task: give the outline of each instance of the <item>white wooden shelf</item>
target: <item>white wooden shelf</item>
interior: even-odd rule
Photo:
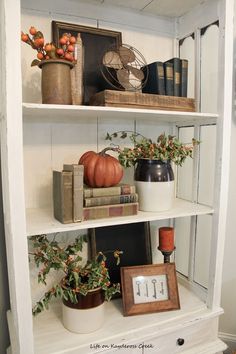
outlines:
[[[34,318],[34,338],[35,354],[78,353],[82,354],[89,353],[97,353],[101,352],[101,348],[91,348],[90,345],[98,344],[103,345],[116,345],[129,342],[138,343],[141,333],[142,335],[142,342],[146,337],[147,343],[154,334],[158,337],[164,335],[168,335],[173,331],[177,333],[180,329],[182,330],[194,322],[196,326],[200,322],[211,319],[222,313],[222,309],[218,308],[213,311],[207,309],[206,304],[190,291],[179,284],[179,290],[181,306],[180,310],[126,317],[123,316],[122,304],[121,299],[114,300],[106,304],[105,322],[102,328],[90,334],[77,334],[67,331],[63,326],[61,320],[61,305],[60,301],[51,305],[49,310],[45,311]],[[130,351],[126,350],[127,354]]]
[[[148,121],[154,121],[162,123],[175,123],[178,125],[187,125],[196,123],[199,124],[215,124],[218,116],[217,114],[209,113],[190,112],[170,111],[147,109],[122,108],[112,107],[83,106],[75,105],[55,105],[45,104],[23,103],[23,115],[25,121],[29,120],[32,121],[34,120],[59,122],[78,121],[86,119],[87,124],[91,120],[98,118],[108,119],[144,119]]]
[[[65,231],[71,231],[75,230],[92,228],[106,226],[116,225],[149,221],[162,220],[166,219],[198,215],[212,214],[214,211],[212,207],[210,207],[180,199],[176,199],[173,209],[163,212],[145,212],[139,211],[137,215],[131,216],[117,217],[94,220],[84,221],[80,223],[64,224],[57,221],[53,216],[53,211],[49,209],[29,209],[26,211],[27,221],[27,235],[30,236],[38,234],[62,232]]]

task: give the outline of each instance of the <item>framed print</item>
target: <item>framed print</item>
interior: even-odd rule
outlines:
[[[121,275],[122,295],[124,316],[134,315],[147,313],[164,311],[180,309],[178,289],[175,265],[174,263],[164,263],[162,264],[156,264],[139,266],[125,267],[121,267]]]
[[[77,34],[80,33],[83,45],[84,51],[84,64],[83,75],[84,97],[83,103],[87,105],[89,104],[90,97],[94,95],[94,94],[107,88],[113,89],[111,87],[107,87],[107,84],[100,70],[100,66],[102,62],[102,58],[105,51],[111,48],[118,48],[122,43],[122,37],[121,32],[92,27],[78,25],[76,24],[67,23],[55,21],[52,21],[52,30],[53,42],[58,45],[59,39],[63,33],[70,33],[77,38]]]
[[[150,226],[148,222],[142,222],[140,223],[117,225],[105,227],[101,227],[89,230],[90,244],[90,250],[92,258],[98,251],[104,252],[107,258],[106,265],[109,270],[110,278],[112,283],[121,282],[120,273],[120,267],[151,264],[152,263],[150,233]],[[124,251],[120,258],[120,263],[117,267],[116,261],[113,256],[113,253],[108,251],[113,251],[117,249]]]

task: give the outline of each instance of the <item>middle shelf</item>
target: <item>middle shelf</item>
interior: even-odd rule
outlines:
[[[169,123],[178,125],[205,124],[215,124],[219,114],[211,113],[190,112],[178,111],[157,110],[151,109],[130,108],[108,107],[87,106],[71,105],[61,105],[30,103],[23,103],[23,117],[28,121],[36,121],[43,122],[41,121],[62,122],[76,122],[85,120],[87,123],[96,118],[100,117],[103,119],[114,119],[125,120],[129,118],[148,121],[153,121],[159,123]]]
[[[116,217],[85,221],[76,223],[62,224],[53,217],[53,209],[27,209],[26,213],[27,227],[27,235],[30,236],[40,234],[46,234],[67,231],[72,231],[91,228],[115,225],[160,220],[199,215],[212,214],[215,210],[211,207],[177,198],[172,209],[162,212],[145,212],[139,211],[137,215],[130,216]]]

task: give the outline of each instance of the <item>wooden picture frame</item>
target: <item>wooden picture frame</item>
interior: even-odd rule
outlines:
[[[139,222],[141,223],[126,224],[95,228],[89,230],[90,249],[90,253],[92,257],[99,251],[104,252],[107,258],[106,265],[109,270],[110,279],[112,283],[121,283],[120,270],[121,267],[128,266],[152,264],[151,243],[150,226],[149,222]],[[117,265],[112,252],[105,253],[108,251],[113,251],[119,248],[123,253],[120,258],[120,264]]]
[[[156,312],[180,309],[180,305],[176,273],[175,264],[173,263],[165,263],[161,264],[157,264],[140,266],[126,267],[121,267],[121,280],[122,290],[123,308],[124,316],[135,315]]]
[[[108,88],[112,89],[106,82],[100,70],[100,65],[102,62],[102,57],[106,50],[119,47],[122,43],[122,36],[121,32],[113,31],[100,28],[91,27],[68,23],[57,21],[52,21],[52,38],[54,43],[58,46],[59,39],[63,33],[70,33],[76,37],[78,33],[80,33],[84,49],[84,64],[83,77],[84,95],[83,104],[88,105],[91,97],[96,93]]]

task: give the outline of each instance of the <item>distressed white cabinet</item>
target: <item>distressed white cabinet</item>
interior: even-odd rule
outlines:
[[[1,30],[1,150],[5,227],[11,302],[8,318],[12,354],[107,353],[150,353],[169,354],[178,353],[213,354],[221,351],[226,347],[217,337],[219,315],[224,311],[220,307],[221,278],[224,242],[229,166],[232,77],[233,17],[233,0],[206,1],[142,0],[117,1],[111,0],[71,1],[2,0],[0,4]],[[90,335],[76,335],[64,329],[60,320],[60,304],[56,303],[48,310],[32,320],[31,305],[37,291],[31,284],[28,260],[28,236],[45,233],[52,234],[125,223],[134,223],[140,221],[151,221],[153,258],[157,263],[156,236],[158,225],[169,223],[176,226],[176,262],[179,273],[180,310],[132,317],[123,317],[120,299],[107,303],[106,321],[102,329]],[[179,54],[179,40],[181,38],[180,55],[189,59],[189,96],[196,98],[198,112],[194,113],[100,107],[44,105],[40,104],[40,70],[29,66],[35,54],[31,48],[20,42],[20,30],[27,31],[32,24],[43,32],[49,42],[51,20],[56,20],[121,31],[124,43],[133,44],[145,57],[148,62],[159,60],[164,61]],[[188,162],[178,173],[177,199],[174,209],[164,213],[151,213],[139,212],[137,216],[97,220],[67,225],[60,224],[52,216],[52,169],[61,169],[63,163],[74,163],[85,150],[100,150],[105,144],[104,137],[106,132],[123,129],[136,130],[152,138],[164,131],[177,134],[184,140],[193,135],[202,141],[199,152],[193,162]],[[203,38],[207,26],[216,22],[215,27]],[[125,181],[131,181],[132,172],[126,172]]]

